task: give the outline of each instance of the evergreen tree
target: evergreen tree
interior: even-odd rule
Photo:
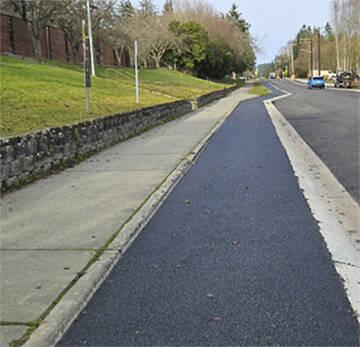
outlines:
[[[333,30],[329,22],[327,22],[325,26],[325,32],[327,37],[328,37],[332,36],[333,32]]]
[[[151,16],[156,14],[157,10],[156,11],[156,7],[153,3],[152,0],[141,0],[139,3],[140,9],[139,11],[141,15],[146,16]]]
[[[225,17],[234,27],[243,32],[249,32],[250,26],[250,24],[245,21],[245,20],[241,18],[241,12],[238,12],[237,7],[237,6],[234,2],[231,9],[228,13],[227,13]]]
[[[133,16],[135,12],[135,10],[130,0],[122,0],[120,3],[119,10],[120,16],[123,18],[128,18]]]
[[[166,14],[170,14],[174,13],[173,5],[173,1],[171,0],[166,0],[163,7],[163,12],[164,16]]]

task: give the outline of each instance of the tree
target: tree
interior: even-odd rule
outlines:
[[[179,62],[180,67],[184,68],[186,70],[191,71],[196,74],[198,73],[198,67],[201,62],[206,59],[206,48],[209,41],[208,34],[204,28],[198,23],[194,22],[190,22],[182,24],[178,21],[174,21],[170,24],[170,28],[176,36],[180,37],[182,42],[183,42],[182,47],[186,47],[186,51],[183,51],[176,57]]]
[[[130,0],[122,0],[120,3],[118,12],[121,18],[128,18],[134,16],[135,12],[135,9],[132,4]]]
[[[237,11],[237,6],[234,2],[232,6],[232,7],[225,17],[235,28],[243,32],[249,32],[250,26],[250,24],[245,21],[245,20],[241,18],[241,13]]]
[[[359,0],[332,0],[331,5],[332,18],[334,27],[337,63],[337,70],[359,71],[360,67],[360,18],[360,4]]]
[[[82,42],[82,19],[86,17],[86,0],[63,0],[63,8],[60,14],[55,17],[55,20],[58,26],[64,31],[65,37],[70,43],[74,57],[75,63],[80,64],[80,54]]]
[[[168,28],[169,22],[169,18],[162,16],[164,17],[157,17],[155,21],[152,22],[151,27],[153,31],[149,30],[150,36],[149,41],[151,41],[150,46],[150,57],[155,61],[156,68],[160,68],[160,63],[166,51],[173,46],[176,40],[173,33],[169,32]]]
[[[153,3],[152,0],[141,0],[139,1],[139,5],[140,7],[139,12],[141,16],[151,16],[156,14],[157,10],[156,11],[156,7]]]
[[[98,62],[103,65],[103,46],[110,43],[110,36],[116,23],[114,0],[93,0],[93,7],[96,9],[91,13],[92,17],[92,26],[93,42],[95,50],[96,57]]]
[[[133,42],[132,38],[126,33],[123,29],[125,25],[124,21],[118,21],[118,23],[109,28],[108,31],[107,41],[109,45],[113,48],[118,64],[121,65],[122,57],[124,52],[128,51],[128,48],[132,46]]]
[[[197,76],[205,78],[222,79],[227,75],[234,71],[235,64],[235,56],[230,47],[226,43],[218,41],[210,41],[207,45],[205,51],[206,55],[205,59],[201,61],[198,65],[197,70]]]
[[[166,0],[163,6],[163,15],[167,15],[170,14],[172,15],[174,13],[174,9],[173,2],[172,0]]]
[[[41,49],[41,44],[40,39],[42,30],[45,24],[52,19],[56,12],[58,12],[62,7],[63,3],[58,1],[34,0],[2,0],[1,7],[13,7],[14,11],[19,14],[26,25],[30,34],[34,55],[37,57],[41,57],[42,54]]]
[[[229,12],[225,16],[225,20],[232,26],[235,31],[235,39],[233,39],[236,49],[234,50],[236,55],[237,64],[236,65],[236,69],[238,72],[242,72],[246,70],[254,70],[256,58],[255,53],[255,47],[254,39],[249,35],[250,24],[246,22],[242,17],[241,19],[241,13],[237,11],[237,6],[234,2]]]
[[[325,31],[326,35],[328,38],[332,36],[333,32],[333,30],[329,22],[327,22],[325,26]]]

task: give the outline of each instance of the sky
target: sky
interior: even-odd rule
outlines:
[[[279,52],[280,48],[286,45],[288,41],[294,38],[303,24],[314,26],[324,27],[326,22],[330,21],[330,0],[231,0],[206,0],[207,3],[213,5],[214,9],[224,13],[228,12],[234,2],[235,2],[244,19],[251,24],[250,32],[257,40],[262,52],[257,54],[257,64],[261,64],[271,62]],[[164,0],[154,0],[154,4],[160,9],[162,9]]]

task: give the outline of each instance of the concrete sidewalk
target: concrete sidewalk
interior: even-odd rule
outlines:
[[[248,94],[248,88],[244,87],[235,91],[226,97],[205,107],[129,140],[100,153],[75,167],[41,180],[18,191],[6,195],[1,202],[1,260],[1,346],[6,346],[10,341],[21,338],[30,326],[36,326],[38,319],[47,312],[55,300],[60,302],[55,306],[61,306],[60,294],[71,287],[71,283],[88,264],[93,257],[134,214],[143,203],[205,136],[210,134],[217,124],[229,114],[240,101],[253,97]]]

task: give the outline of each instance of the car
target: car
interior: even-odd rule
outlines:
[[[308,81],[308,89],[316,88],[323,89],[325,88],[325,84],[324,77],[322,76],[311,76]]]
[[[334,80],[334,85],[335,89],[337,87],[351,88],[352,87],[353,77],[351,73],[349,72],[343,72],[339,74],[338,74]]]
[[[275,73],[270,73],[269,75],[269,79],[275,79],[276,77]]]

